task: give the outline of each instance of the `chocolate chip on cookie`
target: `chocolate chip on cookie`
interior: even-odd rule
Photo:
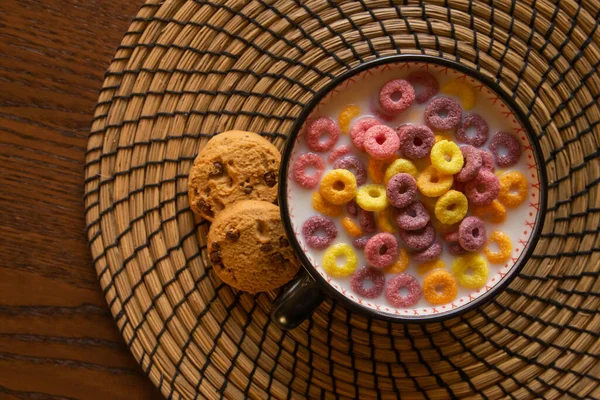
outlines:
[[[208,237],[208,251],[211,262],[222,264],[223,268],[214,268],[215,273],[226,283],[238,289],[252,293],[272,290],[286,283],[294,277],[300,266],[292,248],[286,238],[278,207],[268,202],[252,200],[243,200],[227,207],[216,216],[209,230]],[[230,240],[233,236],[237,240]]]
[[[254,199],[275,202],[277,195],[277,176],[281,157],[278,149],[267,140],[255,133],[240,131],[229,131],[214,136],[206,144],[197,157],[190,172],[188,196],[192,211],[208,220],[212,221],[222,209],[240,200]]]

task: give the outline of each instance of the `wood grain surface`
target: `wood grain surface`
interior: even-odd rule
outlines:
[[[144,0],[0,0],[0,399],[160,399],[161,395],[143,373],[125,345],[109,312],[92,265],[85,235],[82,197],[84,156],[93,110],[106,68],[130,21]]]

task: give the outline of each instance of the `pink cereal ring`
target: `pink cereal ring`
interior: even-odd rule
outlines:
[[[438,131],[450,131],[455,129],[460,124],[462,116],[462,110],[460,104],[449,97],[437,96],[427,105],[425,112],[425,120],[427,125],[432,129]]]
[[[392,264],[398,257],[398,243],[396,239],[392,234],[386,232],[375,234],[372,238],[370,238],[367,243],[364,250],[365,258],[368,264],[378,268],[384,268]]]
[[[425,71],[415,71],[410,74],[407,79],[414,87],[418,85],[422,86],[422,90],[418,93],[416,93],[415,100],[418,104],[425,103],[438,93],[439,89],[439,84],[436,78],[431,74]],[[415,92],[417,91],[415,87]]]
[[[478,206],[484,206],[493,202],[498,196],[500,189],[500,185],[498,177],[491,171],[481,168],[475,179],[468,181],[465,185],[465,194],[470,204]]]
[[[479,149],[482,161],[482,169],[487,169],[493,172],[495,171],[495,163],[493,155],[489,152],[485,150],[481,149]]]
[[[336,161],[333,165],[333,169],[344,169],[348,170],[354,174],[358,186],[363,185],[367,180],[367,170],[363,162],[354,156],[344,156]]]
[[[377,226],[374,212],[370,211],[366,211],[359,207],[358,213],[359,215],[359,223],[361,227],[365,233],[373,233],[377,231]]]
[[[302,227],[302,232],[307,245],[312,248],[320,250],[327,248],[335,239],[337,236],[338,231],[333,221],[326,217],[322,216],[314,216],[305,221]],[[325,236],[319,236],[316,232],[323,232]]]
[[[416,181],[409,173],[400,173],[393,176],[388,182],[386,192],[390,204],[398,208],[403,208],[408,206],[416,200],[418,191]]]
[[[413,103],[415,99],[415,94],[413,86],[408,81],[401,79],[395,79],[384,84],[380,90],[379,95],[379,105],[384,114],[391,114],[393,115],[398,114],[410,107]]]
[[[419,300],[421,296],[421,287],[417,280],[412,276],[406,273],[402,273],[395,276],[389,280],[386,289],[386,293],[385,295],[388,302],[394,307],[403,308],[409,307],[415,305]],[[406,288],[409,293],[402,296],[400,292],[402,288]]]
[[[380,121],[374,118],[370,117],[360,119],[354,123],[350,131],[350,135],[352,142],[356,148],[364,152],[364,145],[365,135],[366,131],[372,127],[377,125],[381,125]]]
[[[311,189],[317,186],[325,170],[325,162],[320,156],[314,153],[306,153],[299,156],[295,163],[293,169],[293,176],[295,181],[304,188]],[[314,167],[315,171],[313,175],[307,175],[306,170],[310,166]]]
[[[401,210],[398,214],[396,221],[400,229],[407,231],[412,231],[422,229],[429,223],[430,219],[429,213],[424,206],[423,203],[419,201],[415,201],[405,208]]]
[[[468,253],[466,252],[468,251],[461,247],[458,241],[458,231],[454,231],[452,232],[448,232],[444,237],[445,240],[448,244],[450,253],[454,255],[462,255]]]
[[[486,242],[486,231],[484,222],[476,216],[469,216],[461,221],[458,231],[458,241],[460,246],[464,249],[471,252],[476,252],[483,248]]]
[[[471,113],[466,115],[456,131],[456,137],[458,141],[469,144],[476,147],[480,147],[484,145],[489,136],[489,128],[487,123],[479,114]],[[467,134],[467,130],[472,127],[475,129],[476,133],[473,137]]]
[[[497,165],[502,168],[507,168],[513,166],[518,162],[521,155],[521,146],[519,140],[511,134],[507,132],[500,131],[495,133],[489,146]],[[501,150],[504,146],[507,154],[503,154]]]
[[[422,263],[435,260],[439,258],[442,252],[443,248],[440,242],[436,240],[426,249],[422,251],[418,252],[413,255],[413,259],[415,262]]]
[[[368,129],[365,133],[363,145],[365,150],[369,155],[378,160],[387,159],[393,156],[399,148],[400,144],[400,140],[394,129],[391,128],[385,125],[377,125]]]
[[[337,142],[340,134],[340,128],[330,117],[321,117],[309,122],[305,135],[306,144],[312,151],[319,152],[325,152],[331,150]],[[323,136],[328,138],[324,141],[320,141]]]
[[[385,284],[385,275],[381,270],[373,267],[363,266],[358,269],[353,275],[351,279],[351,287],[354,292],[360,296],[371,299],[379,297],[383,292]],[[367,289],[364,285],[365,280],[370,280],[373,286]]]
[[[342,145],[337,147],[329,154],[328,158],[328,162],[331,164],[335,162],[338,159],[350,153],[352,149],[348,146],[346,145]]]
[[[399,233],[400,238],[411,250],[416,251],[421,251],[426,249],[432,244],[435,239],[435,231],[431,223],[428,223],[425,227],[419,230],[407,231],[400,228]]]
[[[400,141],[400,151],[406,158],[413,159],[420,159],[429,155],[432,148],[435,143],[435,137],[431,129],[427,126],[407,123],[399,126],[396,131]]]
[[[482,166],[482,159],[480,151],[471,145],[467,145],[460,148],[463,155],[464,163],[463,167],[460,171],[455,177],[457,181],[461,182],[465,182],[475,178]]]

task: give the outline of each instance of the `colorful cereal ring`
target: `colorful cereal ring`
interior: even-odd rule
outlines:
[[[455,299],[458,292],[458,286],[453,276],[447,271],[438,269],[431,272],[425,276],[423,283],[423,294],[425,299],[430,303],[434,305],[440,305],[449,303]]]
[[[487,283],[488,275],[488,265],[482,256],[478,254],[468,254],[463,256],[458,257],[453,261],[451,269],[453,274],[457,279],[459,284],[464,287],[470,289],[480,289]],[[468,273],[469,269],[472,273]]]
[[[333,245],[326,249],[323,256],[322,267],[331,277],[342,277],[351,275],[356,269],[358,262],[357,256],[351,246],[346,243],[339,243]],[[336,260],[340,257],[344,257],[346,261],[342,264],[338,264]]]
[[[357,188],[356,178],[350,171],[343,169],[336,169],[328,172],[324,175],[321,181],[319,190],[324,199],[333,204],[338,205],[344,204],[352,200],[356,196]]]

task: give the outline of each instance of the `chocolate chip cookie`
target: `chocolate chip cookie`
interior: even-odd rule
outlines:
[[[254,133],[235,130],[221,133],[213,137],[200,152],[195,161],[189,176],[189,188],[188,193],[191,209],[197,214],[208,220],[212,221],[223,208],[239,200],[252,199],[274,202],[277,196],[277,180],[281,156],[277,148],[259,135]]]
[[[275,205],[264,201],[250,200],[243,200],[225,208],[215,217],[208,234],[208,245],[209,257],[216,273],[224,282],[240,290],[253,293],[272,290],[290,281],[298,271],[300,264],[286,237],[280,216],[279,208]]]

